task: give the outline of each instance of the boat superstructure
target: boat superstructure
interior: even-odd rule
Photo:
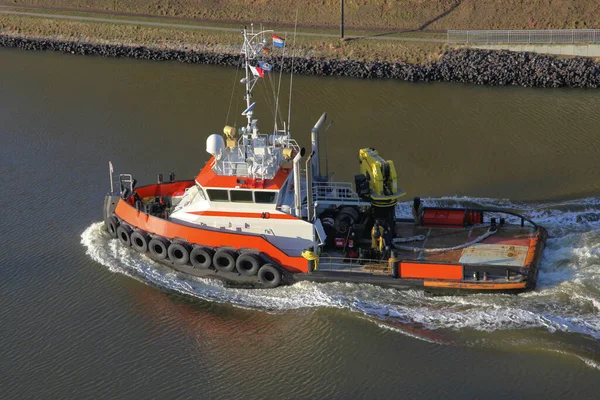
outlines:
[[[327,118],[324,112],[311,131],[311,147],[307,152],[290,136],[289,119],[280,130],[276,123],[271,133],[260,132],[254,113],[257,103],[252,101],[252,89],[271,66],[260,59],[270,42],[270,34],[279,45],[283,40],[270,32],[244,29],[242,50],[246,107],[242,113],[246,120],[244,127],[225,126],[222,134],[212,134],[205,140],[210,159],[194,180],[176,181],[173,173],[166,182],[159,174],[156,184],[137,187],[135,180],[128,174],[119,174],[116,188],[111,164],[111,192],[105,197],[104,218],[109,233],[123,243],[179,271],[197,276],[212,276],[229,281],[270,288],[302,280],[360,282],[400,288],[419,287],[442,290],[518,292],[535,288],[538,266],[546,235],[545,230],[523,216],[500,210],[425,208],[417,197],[413,205],[413,219],[397,219],[395,213],[397,202],[405,194],[398,186],[398,179],[394,163],[385,159],[373,148],[360,149],[358,156],[360,167],[352,182],[335,182],[326,170],[322,172],[319,137]]]

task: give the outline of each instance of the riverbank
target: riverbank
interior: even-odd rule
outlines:
[[[562,1],[544,0],[436,0],[432,1],[414,0],[403,0],[371,1],[362,0],[358,1],[345,1],[344,10],[346,28],[374,28],[384,30],[431,30],[444,31],[448,29],[578,29],[599,27],[600,23],[597,1],[593,0]],[[190,0],[156,0],[152,1],[138,0],[21,0],[17,1],[0,0],[3,4],[72,10],[109,12],[117,14],[130,14],[210,21],[246,21],[263,22],[270,26],[293,26],[297,16],[299,26],[309,26],[337,28],[340,17],[340,0],[315,1],[311,0],[261,0],[257,1],[237,0],[208,0],[204,1]]]
[[[193,23],[170,19],[130,17],[91,13],[77,13],[48,10],[31,10],[8,7],[0,8],[0,32],[12,36],[30,38],[40,38],[67,41],[133,46],[173,50],[209,52],[229,54],[239,54],[239,32],[243,23],[228,24],[218,23]],[[442,35],[418,35],[406,33],[401,36],[378,35],[371,31],[354,32],[352,37],[342,40],[335,34],[317,30],[299,30],[296,38],[288,31],[281,29],[276,34],[288,39],[288,43],[293,44],[293,51],[296,56],[306,58],[350,59],[362,61],[375,61],[413,63],[423,63],[434,60],[440,57],[446,45]],[[277,27],[269,26],[272,30]]]
[[[464,49],[446,50],[438,60],[419,64],[298,57],[285,59],[282,63],[274,62],[275,66],[289,72],[293,69],[295,73],[301,74],[327,76],[342,76],[366,79],[395,79],[414,82],[449,82],[485,85],[514,85],[528,87],[559,87],[596,88],[600,87],[600,64],[590,59],[579,58],[559,59],[549,56],[503,51]],[[125,57],[137,59],[160,61],[178,61],[186,63],[237,66],[240,62],[240,56],[232,52],[222,52],[152,48],[141,46],[104,43],[88,43],[80,41],[24,37],[3,33],[0,36],[0,47],[15,48],[30,50],[47,50],[75,54],[108,57]]]

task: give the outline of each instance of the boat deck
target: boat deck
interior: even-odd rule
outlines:
[[[394,246],[397,259],[408,264],[412,261],[416,264],[423,265],[447,264],[454,265],[490,267],[493,272],[495,267],[513,267],[517,270],[526,267],[527,257],[537,232],[536,228],[530,226],[510,225],[498,226],[494,233],[489,233],[489,225],[472,226],[464,228],[442,227],[424,227],[411,222],[396,222],[396,235],[399,240]],[[324,270],[390,275],[391,270],[387,260],[383,261],[366,260],[346,258],[343,251],[336,250],[321,255],[319,269]]]
[[[495,233],[479,241],[477,239],[485,235],[489,230],[489,226],[482,226],[456,229],[443,227],[427,227],[417,226],[412,223],[399,223],[396,227],[397,235],[401,238],[408,238],[421,235],[425,237],[424,241],[403,243],[398,243],[402,248],[396,250],[399,258],[404,260],[441,261],[453,263],[470,264],[508,265],[521,267],[525,265],[526,257],[531,241],[535,236],[536,232],[535,228],[510,225],[499,227]],[[413,247],[414,251],[405,250],[404,247]],[[463,246],[474,241],[478,242],[463,248]],[[454,250],[436,251],[436,249],[447,249],[454,248]]]

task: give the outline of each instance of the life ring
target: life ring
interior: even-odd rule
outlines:
[[[149,247],[148,245],[149,239],[148,234],[142,231],[136,230],[131,235],[131,247],[138,252],[142,253],[146,253]]]
[[[250,253],[246,253],[241,255],[237,258],[235,266],[237,270],[240,274],[248,276],[252,276],[256,275],[260,267],[260,261],[258,256],[254,254]]]
[[[234,254],[227,250],[218,250],[213,257],[213,263],[216,269],[222,272],[232,272],[234,269],[236,264]]]
[[[167,257],[168,253],[169,241],[166,239],[160,237],[156,237],[151,239],[148,246],[152,257],[158,260],[163,260]]]
[[[281,281],[281,274],[279,270],[272,264],[265,264],[258,270],[258,278],[260,283],[266,288],[274,288],[280,285]]]
[[[131,235],[133,231],[132,228],[127,225],[121,224],[117,229],[117,234],[118,238],[123,245],[127,246],[131,246]]]
[[[112,216],[108,218],[107,223],[107,230],[111,237],[116,238],[117,238],[117,230],[119,226],[119,224],[117,218],[113,216]]]
[[[212,249],[198,246],[193,248],[190,254],[190,259],[191,263],[194,268],[203,269],[209,269],[213,264],[213,260],[214,252]]]
[[[170,260],[176,264],[180,265],[184,265],[188,263],[189,259],[189,250],[184,244],[175,242],[170,244],[168,248],[168,256]]]

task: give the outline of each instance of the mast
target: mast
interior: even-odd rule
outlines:
[[[247,125],[246,129],[251,132],[252,126],[253,108],[256,104],[251,101],[252,97],[252,90],[254,86],[259,78],[255,75],[255,71],[251,68],[255,68],[257,66],[251,66],[251,61],[257,59],[264,46],[267,41],[264,37],[265,34],[274,32],[271,30],[263,30],[256,33],[254,31],[252,24],[249,32],[246,26],[244,28],[242,32],[244,40],[241,52],[244,56],[244,67],[246,76],[243,80],[245,87],[245,92],[246,108],[242,114],[247,118]],[[264,40],[257,40],[260,38]]]
[[[245,80],[246,91],[245,95],[246,103],[246,110],[250,109],[252,95],[251,94],[250,72],[249,63],[249,59],[248,50],[250,45],[248,41],[247,27],[245,26],[243,31],[244,41],[242,52],[244,55],[244,60],[245,72],[246,76],[244,82]],[[251,125],[252,114],[251,110],[246,113],[247,121],[247,129],[250,129]]]

